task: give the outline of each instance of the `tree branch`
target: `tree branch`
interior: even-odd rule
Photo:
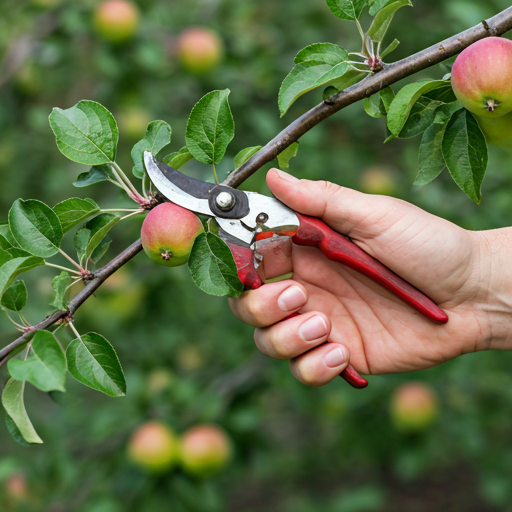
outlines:
[[[385,66],[383,70],[367,77],[361,81],[327,99],[294,121],[246,162],[227,177],[223,184],[235,187],[239,185],[264,165],[273,159],[286,148],[319,123],[345,107],[372,95],[392,84],[419,71],[439,63],[455,55],[474,42],[489,36],[500,36],[512,28],[512,7],[509,7],[495,16],[465,31],[406,58]]]
[[[396,82],[421,70],[439,63],[453,56],[477,40],[490,36],[500,36],[512,28],[512,6],[495,16],[470,29],[395,63],[387,65],[383,70],[340,92],[327,99],[294,121],[244,164],[230,174],[223,184],[236,187],[264,165],[273,159],[287,147],[319,123],[340,110],[375,93]],[[35,332],[47,328],[56,323],[72,316],[76,311],[106,279],[141,251],[142,246],[140,238],[102,268],[95,272],[95,276],[69,304],[69,311],[56,311],[0,351],[0,365],[5,362],[16,349],[29,341]]]

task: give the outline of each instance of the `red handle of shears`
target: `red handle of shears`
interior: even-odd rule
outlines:
[[[430,299],[417,289],[405,281],[374,258],[365,252],[349,239],[333,230],[319,219],[297,214],[301,224],[292,239],[296,245],[311,246],[319,248],[327,258],[341,263],[370,278],[400,298],[427,318],[436,323],[442,324],[448,321],[448,315]]]

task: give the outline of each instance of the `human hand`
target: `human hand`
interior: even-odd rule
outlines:
[[[449,323],[437,326],[371,280],[352,270],[328,259],[316,248],[293,246],[293,279],[265,285],[229,302],[236,317],[256,327],[255,342],[264,354],[277,359],[290,359],[290,368],[295,377],[306,384],[320,386],[334,379],[350,363],[362,374],[394,373],[426,369],[465,353],[490,348],[507,348],[505,320],[512,310],[495,297],[500,297],[506,280],[503,272],[497,281],[492,272],[493,260],[501,261],[493,239],[507,240],[499,229],[494,232],[470,232],[398,199],[365,194],[326,182],[300,180],[273,168],[267,175],[267,182],[274,195],[297,212],[320,218],[338,232],[350,237],[355,243],[429,297],[449,314]],[[301,316],[284,320],[298,310]],[[496,302],[504,306],[497,309]]]

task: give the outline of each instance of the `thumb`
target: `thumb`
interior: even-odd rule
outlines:
[[[382,217],[389,216],[386,220],[391,223],[397,220],[389,217],[403,217],[404,213],[401,208],[407,209],[411,205],[393,198],[366,194],[325,181],[300,180],[289,174],[277,169],[270,169],[267,174],[267,183],[270,189],[276,197],[297,212],[314,217],[320,218],[338,232],[356,238],[372,238],[378,236],[386,226],[381,225]]]

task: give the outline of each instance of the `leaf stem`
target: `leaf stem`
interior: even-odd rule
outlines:
[[[17,330],[22,331],[24,330],[24,327],[12,319],[7,310],[7,309],[2,307],[2,309],[5,313],[10,321],[16,328]]]
[[[142,210],[137,210],[133,212],[122,217],[121,217],[120,221],[130,217],[145,212]]]
[[[135,187],[131,181],[122,170],[119,165],[115,162],[114,161],[111,165],[117,172],[118,174],[128,187],[131,191],[132,194],[137,202],[144,202],[144,198],[140,195],[138,191]]]
[[[356,25],[357,27],[362,40],[363,52],[364,54],[364,48],[365,50],[366,44],[365,35],[361,25],[358,19],[357,18],[355,19]]]
[[[80,272],[79,272],[75,270],[71,269],[58,265],[53,264],[46,261],[45,260],[45,265],[51,267],[56,268],[62,270],[80,275]]]
[[[213,169],[214,179],[216,184],[217,184],[218,186],[219,182],[216,171],[215,164],[213,163],[212,165]]]
[[[141,211],[138,209],[101,209],[102,214],[103,213],[116,212],[130,212]]]
[[[74,326],[73,322],[69,321],[68,324],[71,329],[75,335],[79,340],[83,342],[83,341],[80,335]]]
[[[26,352],[25,356],[24,361],[27,361],[31,348],[32,342],[32,340],[28,343]]]
[[[30,327],[30,324],[20,310],[19,312],[18,310],[18,314],[21,320],[25,327]]]

